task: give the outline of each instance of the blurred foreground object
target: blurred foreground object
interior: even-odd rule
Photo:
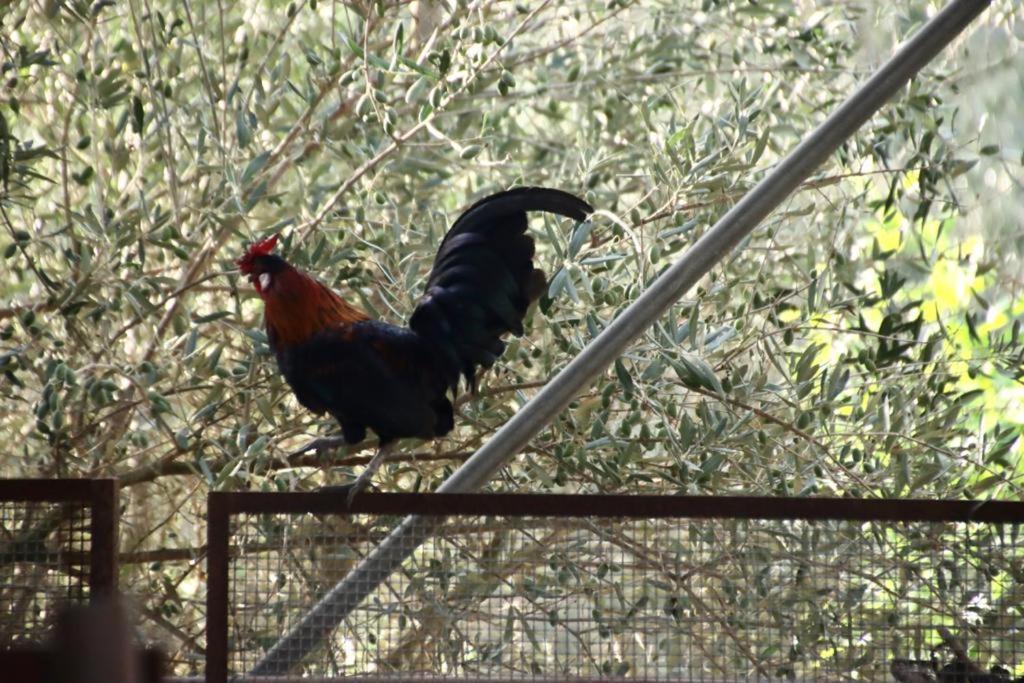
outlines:
[[[64,608],[57,617],[52,639],[47,645],[26,647],[0,653],[0,669],[3,673],[3,679],[23,683],[146,683],[160,681],[163,671],[163,657],[158,650],[140,648],[134,639],[126,608],[119,600],[104,598],[90,605]]]

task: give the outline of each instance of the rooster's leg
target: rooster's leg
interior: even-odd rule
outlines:
[[[374,456],[354,482],[350,484],[347,496],[347,501],[350,506],[355,496],[369,484],[373,476],[382,464],[394,451],[396,446],[396,442],[392,442],[381,445]]]

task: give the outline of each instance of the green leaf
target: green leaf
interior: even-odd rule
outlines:
[[[622,359],[617,359],[614,364],[614,370],[619,382],[623,389],[627,397],[629,397],[633,394],[634,386],[632,379],[621,360]]]
[[[265,435],[259,437],[250,444],[246,450],[244,456],[247,459],[252,459],[257,457],[265,451],[270,439]]]
[[[249,113],[243,109],[239,109],[236,113],[236,136],[238,143],[241,148],[246,148],[252,140],[253,135],[249,120]]]
[[[950,177],[954,178],[965,173],[974,167],[978,163],[978,159],[969,160],[952,159],[949,163],[950,173]]]
[[[720,469],[721,465],[725,462],[727,455],[726,451],[716,451],[711,454],[704,462],[701,466],[700,470],[704,477],[709,477]]]
[[[430,87],[432,82],[425,76],[421,76],[406,90],[405,101],[408,104],[412,104],[421,100]]]
[[[724,393],[722,385],[710,365],[701,358],[684,353],[680,353],[679,358],[671,361],[673,367],[676,372],[677,376],[684,386],[692,388],[700,388],[713,391],[717,393]]]
[[[819,367],[815,361],[822,348],[821,344],[810,344],[801,355],[796,365],[796,383],[805,383],[815,376]]]
[[[270,152],[264,151],[251,159],[243,171],[240,181],[243,186],[248,184],[265,166],[270,157]]]
[[[585,243],[593,228],[594,224],[591,220],[587,220],[577,224],[571,236],[568,247],[568,254],[569,258],[575,258],[583,244]]]
[[[197,324],[207,323],[228,317],[233,314],[228,311],[219,311],[212,313],[195,317],[193,321]]]
[[[750,163],[752,166],[758,163],[766,149],[770,134],[770,130],[766,128],[762,133],[757,142],[750,158]]]
[[[143,132],[145,120],[145,115],[142,100],[137,96],[133,96],[132,101],[132,128],[135,133],[140,134]]]
[[[268,180],[263,180],[250,191],[246,197],[245,210],[249,211],[259,203],[264,198],[268,185]]]
[[[568,283],[569,274],[566,268],[560,268],[551,279],[549,284],[547,296],[552,300],[557,299]]]

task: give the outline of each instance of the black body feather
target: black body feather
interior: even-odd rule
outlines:
[[[358,443],[365,438],[367,428],[374,430],[382,444],[398,438],[413,437],[427,439],[448,433],[454,426],[452,405],[448,399],[440,368],[421,338],[411,330],[377,321],[368,320],[355,323],[348,327],[324,330],[301,344],[277,349],[278,365],[302,405],[318,414],[329,413],[340,423],[346,443]]]

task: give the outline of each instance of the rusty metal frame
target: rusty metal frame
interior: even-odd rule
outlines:
[[[598,677],[567,677],[541,676],[513,678],[491,677],[451,677],[418,675],[405,678],[395,674],[360,675],[341,678],[337,677],[311,677],[290,675],[252,676],[240,676],[231,678],[232,683],[340,683],[344,682],[361,683],[470,683],[607,683],[611,681],[619,683],[669,683],[666,679]],[[184,676],[180,677],[164,677],[161,683],[203,683],[211,679],[195,676]],[[749,683],[750,678],[734,679],[726,679],[716,678],[714,683]],[[817,679],[786,679],[788,683],[821,683]],[[679,679],[670,683],[703,683],[689,680]]]
[[[222,492],[211,492],[208,497],[207,516],[207,574],[206,661],[205,679],[208,683],[228,681],[228,602],[230,514],[246,511],[244,507],[236,507],[238,502],[245,502],[245,498],[262,494],[245,494]]]
[[[76,504],[90,509],[89,589],[90,601],[115,592],[117,588],[118,562],[118,529],[119,517],[117,480],[112,478],[91,479],[0,479],[0,501]]]
[[[596,517],[634,519],[666,518],[829,521],[932,522],[1002,524],[1024,524],[1024,502],[967,500],[871,499],[728,496],[581,495],[544,494],[414,493],[363,494],[348,508],[344,497],[331,493],[210,492],[208,500],[208,558],[206,683],[222,683],[228,680],[228,594],[231,516],[239,514],[360,514],[431,517],[438,523],[451,516],[536,517]],[[287,677],[241,677],[240,681],[291,680]],[[370,682],[373,677],[357,677]]]
[[[340,683],[344,682],[359,683],[545,683],[655,683],[704,683],[705,678],[698,681],[690,679],[674,679],[670,682],[665,679],[598,677],[572,677],[538,676],[514,678],[490,677],[450,677],[417,675],[404,678],[395,674],[376,674],[345,677],[307,677],[299,675],[282,675],[242,676],[231,678],[232,683]],[[165,677],[161,683],[203,683],[204,679],[200,677]],[[749,683],[750,678],[734,679],[715,678],[715,683]],[[821,683],[818,679],[786,679],[787,683]]]
[[[654,518],[782,519],[789,520],[900,521],[1024,523],[1024,502],[968,500],[813,498],[750,496],[694,496],[567,494],[411,493],[374,493],[357,497],[350,508],[346,506],[344,498],[332,493],[215,492],[210,494],[210,520],[226,521],[228,515],[243,513],[293,513],[415,515],[434,516],[470,515],[512,516]],[[210,535],[211,554],[214,549],[214,538]]]

